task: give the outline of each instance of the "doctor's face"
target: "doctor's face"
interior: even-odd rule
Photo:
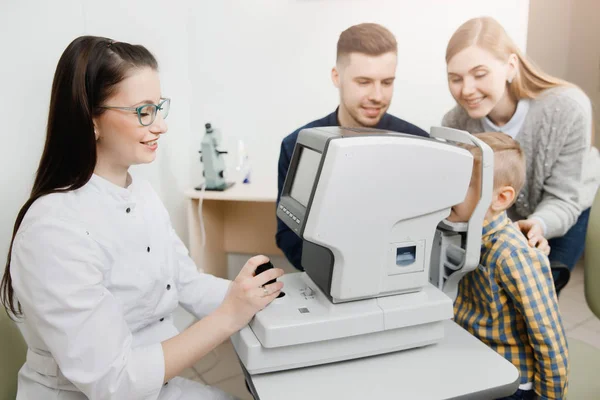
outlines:
[[[332,71],[332,79],[340,94],[340,110],[346,113],[351,117],[354,127],[372,127],[376,125],[388,109],[391,103],[397,63],[397,53],[390,52],[377,56],[371,56],[360,53],[352,53],[344,57]]]
[[[94,126],[97,139],[96,143],[98,162],[114,168],[128,168],[132,165],[152,162],[155,158],[158,147],[158,138],[167,131],[167,126],[160,111],[156,113],[154,121],[148,126],[142,126],[135,108],[145,104],[154,104],[159,105],[161,101],[160,83],[157,71],[150,68],[131,69],[126,78],[117,85],[115,92],[102,106],[133,108],[129,110],[112,108],[104,110],[100,116],[94,118]],[[142,113],[142,120],[149,117],[147,113]]]

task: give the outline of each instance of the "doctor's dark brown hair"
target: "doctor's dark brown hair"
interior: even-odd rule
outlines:
[[[132,70],[147,67],[157,70],[158,66],[156,59],[145,47],[121,42],[115,42],[107,38],[91,36],[81,36],[71,42],[60,57],[53,79],[45,144],[30,196],[19,212],[14,227],[5,269],[0,286],[0,299],[10,316],[20,316],[22,312],[20,305],[15,301],[10,272],[11,254],[15,236],[28,209],[39,198],[48,194],[75,190],[86,184],[92,176],[97,161],[96,146],[93,119],[106,111],[99,107],[115,93],[118,84],[127,77]]]

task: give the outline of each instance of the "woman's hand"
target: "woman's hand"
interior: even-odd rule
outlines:
[[[267,282],[283,275],[283,270],[278,268],[273,268],[255,276],[255,271],[258,266],[269,261],[268,257],[262,256],[255,256],[248,260],[236,278],[231,283],[228,291],[223,302],[216,311],[228,320],[229,328],[236,332],[249,322],[256,313],[264,308],[278,296],[283,286],[283,282],[277,282],[263,286]]]
[[[176,336],[162,342],[163,353],[165,360],[165,371],[164,382],[166,382],[179,374],[182,370],[191,366],[217,346],[248,323],[253,316],[277,297],[284,283],[277,282],[261,287],[268,281],[283,276],[283,270],[272,268],[254,277],[256,267],[266,262],[269,258],[262,256],[257,256],[250,259],[245,265],[235,280],[231,282],[225,298],[219,307],[211,314],[201,319]]]
[[[530,247],[534,247],[540,250],[547,256],[550,252],[550,247],[548,241],[543,234],[543,228],[539,220],[534,219],[518,220],[516,223],[521,232],[527,237]]]

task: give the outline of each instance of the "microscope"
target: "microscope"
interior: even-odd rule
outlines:
[[[216,148],[220,145],[221,138],[217,131],[213,129],[210,123],[205,123],[206,132],[201,143],[201,149],[199,152],[201,155],[200,160],[204,166],[203,175],[206,181],[202,184],[194,189],[198,190],[223,191],[232,186],[234,182],[226,182],[224,175],[225,165],[223,154],[227,154],[227,151],[221,151]]]

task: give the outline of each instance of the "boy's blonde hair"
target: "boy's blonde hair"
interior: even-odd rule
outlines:
[[[473,135],[488,145],[494,153],[494,189],[503,186],[512,186],[517,194],[524,186],[526,176],[526,172],[525,155],[519,143],[507,134],[500,132],[485,132]],[[480,174],[481,154],[478,147],[472,146],[468,146],[469,151],[474,155],[474,165],[473,176],[479,178]]]

